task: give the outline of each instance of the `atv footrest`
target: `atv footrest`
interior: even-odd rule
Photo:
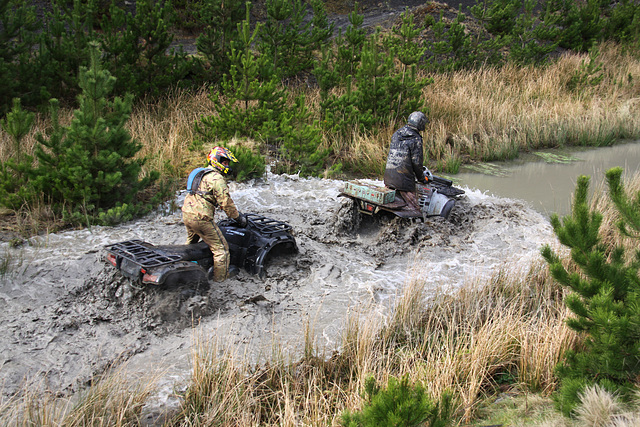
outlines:
[[[107,245],[106,250],[117,256],[127,259],[136,263],[145,268],[155,267],[177,261],[181,259],[181,255],[170,255],[162,253],[148,246],[143,245],[144,242],[140,240],[131,240]]]

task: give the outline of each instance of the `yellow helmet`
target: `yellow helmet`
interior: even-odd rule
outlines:
[[[209,165],[218,170],[223,174],[227,174],[229,170],[229,167],[222,164],[222,161],[226,159],[233,162],[237,162],[238,161],[231,151],[224,147],[217,146],[212,148],[207,156],[207,161]]]

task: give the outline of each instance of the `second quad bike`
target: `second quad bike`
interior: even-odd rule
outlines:
[[[213,264],[212,253],[205,242],[187,245],[155,245],[139,240],[129,240],[106,245],[107,259],[121,274],[137,284],[157,285],[167,287],[176,287],[185,285],[208,286],[207,273]],[[261,278],[265,278],[267,261],[275,255],[297,253],[298,249],[289,224],[256,214],[247,213],[247,227],[241,227],[233,220],[221,220],[217,224],[227,240],[231,257],[230,264]]]
[[[418,196],[419,209],[413,209],[397,194],[395,190],[357,181],[350,181],[346,183],[339,196],[346,197],[354,201],[355,208],[360,213],[370,215],[386,212],[402,218],[423,218],[437,216],[448,218],[455,205],[456,201],[464,195],[465,191],[454,186],[452,181],[432,174],[425,168],[425,177],[428,177],[427,185],[416,183]]]

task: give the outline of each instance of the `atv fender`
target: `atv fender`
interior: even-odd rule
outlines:
[[[241,267],[250,273],[264,279],[266,272],[265,268],[268,261],[274,255],[298,253],[298,249],[294,237],[290,234],[291,226],[286,223],[255,214],[246,214],[248,225],[244,228],[240,227],[234,220],[223,220],[218,223],[219,228],[225,236],[231,252],[231,264]]]

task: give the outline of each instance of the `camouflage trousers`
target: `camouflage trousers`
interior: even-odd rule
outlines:
[[[230,257],[229,246],[224,236],[217,225],[212,221],[199,219],[190,215],[183,215],[183,221],[185,225],[187,233],[187,237],[186,244],[195,244],[201,239],[208,245],[213,255],[213,280],[216,282],[223,282],[228,276]]]

